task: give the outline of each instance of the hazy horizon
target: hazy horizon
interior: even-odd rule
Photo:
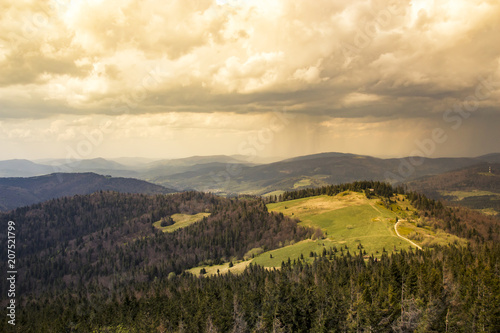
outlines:
[[[159,159],[206,155],[244,155],[287,158],[325,152],[343,152],[381,157],[423,156],[430,157],[474,157],[498,151],[500,115],[500,2],[487,0],[385,1],[322,1],[248,0],[146,1],[130,0],[121,2],[86,0],[67,3],[59,1],[8,3],[2,5],[0,53],[0,159],[91,158],[101,157],[138,156]]]
[[[163,157],[131,156],[116,156],[114,157],[98,156],[87,158],[82,158],[81,160],[103,159],[112,161],[123,160],[142,160],[146,163],[163,160],[168,160],[185,159],[199,157],[210,157],[223,156],[230,157],[256,163],[271,163],[287,159],[296,158],[304,156],[333,153],[346,154],[369,156],[382,159],[393,159],[411,157],[411,155],[376,155],[360,154],[345,152],[321,152],[303,155],[275,156],[257,156],[249,155],[227,154],[205,155],[189,155],[185,156]],[[24,158],[0,159],[0,161],[13,160],[28,160],[37,163],[43,164],[43,162],[57,161],[66,161],[71,162],[79,159],[62,157],[32,158],[26,157]],[[465,156],[428,156],[428,158],[475,158],[487,155],[496,154],[500,154],[500,152],[491,152],[485,154]]]

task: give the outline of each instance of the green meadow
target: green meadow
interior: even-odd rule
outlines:
[[[384,250],[389,252],[409,249],[411,245],[397,236],[394,231],[394,226],[397,214],[379,204],[377,199],[367,199],[364,194],[353,192],[345,192],[334,196],[319,196],[269,204],[268,209],[300,220],[299,225],[321,228],[325,235],[325,239],[304,241],[278,249],[264,253],[256,257],[253,262],[267,267],[278,266],[284,261],[296,259],[302,255],[306,261],[314,259],[310,255],[311,251],[321,254],[324,247],[327,251],[335,246],[338,251],[336,255],[341,255],[340,247],[345,254],[348,250],[351,254],[358,254],[360,250],[368,256],[372,254],[379,257]]]
[[[315,252],[318,257],[322,255],[324,251],[334,250],[334,256],[340,256],[348,254],[357,255],[361,252],[365,258],[372,255],[379,257],[385,252],[390,253],[415,248],[408,241],[398,237],[393,229],[397,218],[401,222],[398,227],[399,234],[424,247],[454,243],[465,245],[465,240],[440,230],[436,230],[426,225],[417,228],[418,218],[414,219],[415,208],[401,195],[397,196],[387,209],[378,198],[369,199],[362,193],[346,191],[335,196],[324,195],[268,204],[268,210],[272,212],[280,212],[287,216],[298,219],[300,225],[320,228],[324,234],[324,239],[308,239],[266,252],[256,251],[251,259],[250,251],[246,261],[234,262],[234,267],[229,268],[229,262],[221,265],[195,267],[189,271],[195,274],[199,274],[201,268],[205,268],[208,275],[227,273],[229,271],[236,274],[240,273],[251,263],[267,267],[280,267],[282,262],[292,261],[300,259],[306,262],[313,262]]]
[[[188,226],[200,221],[205,217],[209,217],[210,213],[199,213],[194,215],[184,214],[174,214],[171,216],[175,223],[169,226],[163,227],[160,225],[162,221],[158,221],[154,223],[153,222],[153,226],[165,232],[172,232],[178,229],[188,227]]]

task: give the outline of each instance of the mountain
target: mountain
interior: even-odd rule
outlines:
[[[28,177],[46,174],[56,171],[52,167],[47,165],[35,163],[31,161],[23,159],[15,159],[11,160],[0,161],[0,177]]]
[[[326,153],[298,157],[264,165],[234,165],[228,164],[212,165],[187,172],[172,174],[166,174],[149,179],[153,182],[172,187],[185,186],[183,187],[220,193],[240,193],[263,194],[278,190],[291,190],[299,188],[314,187],[330,184],[337,184],[359,180],[373,180],[388,181],[392,183],[400,183],[427,175],[433,175],[476,164],[478,160],[471,158],[419,158],[411,157],[403,158],[383,159],[367,156],[338,153]]]
[[[159,185],[153,184],[140,180],[128,178],[116,178],[100,175],[93,173],[55,173],[47,175],[27,178],[0,178],[0,210],[9,210],[18,207],[33,204],[55,198],[80,194],[80,195],[89,194],[98,191],[115,191],[125,193],[166,194],[175,191]]]
[[[196,182],[192,181],[191,176],[208,175],[212,172],[217,172],[224,169],[229,165],[251,165],[242,160],[227,156],[221,155],[219,156],[196,156],[188,158],[168,160],[155,161],[138,170],[139,178],[160,184],[167,184],[171,187],[182,189],[196,188]],[[175,181],[169,182],[172,175],[177,175],[174,179],[180,179],[180,183]],[[191,179],[186,183],[183,181],[187,179]]]
[[[50,159],[40,160],[36,163],[28,160],[12,160],[0,161],[0,177],[28,177],[39,176],[54,173],[73,173],[92,172],[104,175],[111,175],[117,177],[136,177],[138,173],[131,167],[112,161],[101,158],[92,159],[74,160],[69,161],[65,159]]]
[[[81,171],[84,170],[96,169],[107,170],[122,170],[127,169],[127,167],[117,162],[108,160],[101,158],[92,159],[76,160],[76,161],[64,164],[64,165],[69,167],[73,167]]]
[[[54,167],[56,172],[73,173],[91,172],[96,173],[103,175],[110,175],[116,177],[131,177],[136,178],[138,174],[133,167],[129,167],[117,162],[100,158],[96,158],[94,159],[90,159],[76,160],[59,165]]]
[[[192,189],[230,195],[241,193],[254,194],[264,194],[275,191],[281,191],[363,180],[373,180],[386,181],[394,184],[405,183],[426,176],[435,175],[487,162],[492,163],[500,159],[500,154],[490,154],[472,158],[433,158],[411,157],[385,159],[368,156],[333,152],[294,157],[276,162],[264,164],[250,163],[248,157],[236,155],[195,156],[186,158],[154,161],[150,162],[143,159],[120,159],[123,163],[100,158],[70,162],[52,160],[56,166],[37,164],[27,161],[18,162],[8,161],[0,162],[0,175],[9,176],[27,176],[40,175],[53,172],[93,172],[98,174],[140,179],[180,191]]]
[[[134,157],[121,157],[119,158],[113,158],[109,159],[109,160],[117,162],[125,166],[137,168],[138,167],[143,167],[149,163],[151,163],[157,160],[157,159],[152,158]]]
[[[500,163],[500,153],[490,153],[492,154],[488,154],[477,157],[478,160],[481,160],[485,162],[492,163]]]
[[[212,156],[195,156],[184,158],[157,161],[150,163],[149,167],[166,166],[189,166],[201,164],[216,163],[245,163],[244,159],[240,158],[240,156],[235,156],[235,157],[223,155],[214,155]]]
[[[473,166],[452,171],[437,175],[423,177],[406,183],[408,189],[425,194],[434,199],[440,199],[447,200],[460,205],[479,210],[485,213],[494,214],[500,214],[500,163],[483,163]],[[495,157],[489,160],[495,160]]]

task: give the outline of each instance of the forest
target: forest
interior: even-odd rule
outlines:
[[[488,245],[465,248],[448,247],[422,251],[395,253],[365,261],[361,255],[349,254],[332,258],[320,257],[312,264],[305,264],[298,258],[282,264],[282,268],[270,271],[258,266],[249,266],[242,275],[229,274],[212,277],[198,277],[188,274],[143,283],[137,282],[107,294],[96,284],[78,288],[74,293],[64,292],[27,301],[18,315],[20,320],[15,329],[19,332],[498,332],[500,328],[500,279],[498,274],[500,249],[499,245]]]
[[[296,241],[309,238],[313,234],[321,235],[321,231],[297,226],[297,222],[278,214],[268,214],[265,204],[258,198],[251,200],[231,200],[197,192],[188,192],[171,195],[158,195],[122,194],[114,192],[99,192],[91,195],[57,199],[29,207],[19,208],[2,216],[2,220],[16,222],[16,237],[20,240],[17,249],[17,258],[20,263],[18,290],[24,295],[87,285],[94,281],[108,288],[118,288],[133,281],[150,281],[167,277],[171,273],[176,274],[207,261],[217,263],[242,258],[245,253],[254,248],[273,249],[288,241]],[[180,229],[172,233],[164,233],[154,228],[151,223],[175,213],[196,213],[202,211],[211,212],[210,216],[187,228]],[[2,248],[2,258],[7,258],[6,248]],[[2,290],[6,287],[7,281],[1,280]]]
[[[1,320],[0,331],[5,332],[495,332],[500,331],[500,275],[498,235],[498,220],[464,208],[448,207],[423,195],[378,182],[357,182],[285,193],[280,197],[263,198],[248,196],[229,199],[195,191],[165,195],[122,194],[114,192],[102,192],[53,200],[1,214],[1,221],[16,221],[16,235],[19,240],[17,257],[19,266],[17,323],[14,327]],[[468,247],[449,246],[388,253],[367,257],[355,250],[335,251],[325,248],[314,254],[315,262],[306,262],[302,257],[290,258],[273,270],[250,264],[242,274],[192,275],[186,269],[204,264],[212,265],[239,259],[254,248],[275,249],[287,243],[324,236],[321,231],[297,225],[297,221],[276,213],[268,213],[266,201],[287,200],[322,194],[333,195],[347,190],[360,192],[389,204],[396,193],[403,194],[418,210],[418,215],[438,227],[468,239]],[[153,227],[153,223],[178,213],[195,214],[200,212],[211,213],[199,222],[166,234]],[[6,316],[6,280],[2,278],[2,317]],[[1,248],[2,258],[6,257],[5,249]]]

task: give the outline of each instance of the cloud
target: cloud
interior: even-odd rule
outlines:
[[[0,80],[0,92],[3,97],[16,90],[21,90],[31,98],[27,106],[24,99],[12,99],[21,110],[52,101],[61,106],[38,113],[39,118],[61,112],[76,113],[80,112],[103,114],[179,111],[209,112],[228,109],[237,112],[262,107],[263,113],[274,103],[297,105],[297,92],[315,101],[312,109],[306,103],[300,111],[314,113],[319,111],[337,116],[349,116],[349,102],[341,108],[331,106],[358,94],[377,96],[371,99],[375,110],[384,96],[415,103],[415,97],[422,97],[420,109],[427,109],[426,99],[458,98],[477,83],[477,76],[498,71],[500,48],[495,42],[499,32],[500,3],[492,1],[448,1],[377,2],[358,0],[347,5],[342,1],[319,1],[312,5],[305,1],[238,1],[222,2],[194,0],[161,2],[132,0],[119,2],[87,0],[68,3],[60,1],[33,2],[5,5],[0,26],[10,32],[3,41],[0,65],[3,74]],[[153,84],[145,86],[150,70],[160,68],[165,74]],[[133,107],[111,107],[126,98]],[[2,111],[1,116],[10,117],[9,111]],[[37,111],[30,111],[27,116],[37,116]],[[404,115],[404,110],[399,110],[397,116]]]
[[[240,115],[258,131],[258,119],[283,108],[301,116],[304,123],[321,128],[324,121],[344,119],[356,129],[359,120],[375,132],[371,124],[425,119],[436,126],[443,125],[443,113],[476,93],[477,88],[486,77],[492,82],[500,81],[500,2],[492,0],[418,0],[392,1],[355,0],[348,3],[340,0],[296,1],[232,0],[228,1],[194,0],[131,0],[121,1],[89,0],[73,1],[51,0],[39,1],[1,2],[0,30],[5,31],[0,38],[0,120],[35,119],[46,125],[43,121],[84,117],[111,117],[120,127],[114,128],[132,136],[148,136],[129,128],[154,118],[150,126],[159,132],[160,125],[181,130],[206,128],[206,123],[215,128]],[[497,122],[500,117],[500,84],[490,84],[488,98],[477,100],[478,112]],[[32,128],[29,136],[71,140],[78,132],[67,130],[60,124],[46,135]],[[11,130],[9,136],[22,138],[27,132]]]

